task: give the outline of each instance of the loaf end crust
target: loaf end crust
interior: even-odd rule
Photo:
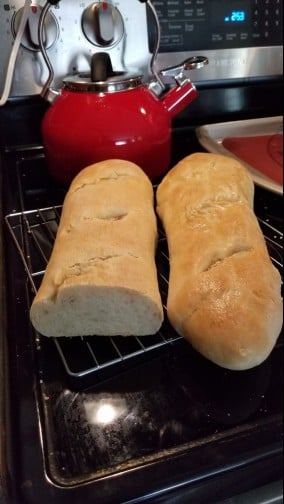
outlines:
[[[107,160],[85,168],[75,177],[65,198],[60,222],[52,254],[47,266],[43,280],[31,307],[30,316],[33,326],[46,337],[99,335],[105,336],[128,335],[140,336],[157,333],[163,321],[163,309],[159,291],[155,258],[155,253],[157,242],[157,223],[153,203],[153,186],[143,170],[133,163],[121,160]]]

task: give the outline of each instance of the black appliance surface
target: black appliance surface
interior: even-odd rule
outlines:
[[[29,307],[34,293],[20,253],[16,247],[7,225],[3,223],[5,258],[7,322],[5,358],[7,366],[4,379],[9,394],[5,395],[6,416],[5,427],[8,502],[13,504],[83,502],[117,503],[138,502],[220,502],[242,494],[252,499],[251,491],[260,487],[280,490],[277,482],[282,479],[282,404],[283,376],[282,333],[272,355],[260,366],[249,371],[235,372],[222,369],[202,358],[182,339],[174,340],[149,352],[83,377],[68,373],[54,340],[37,336],[29,323]],[[1,160],[3,213],[8,217],[29,269],[39,245],[34,243],[35,237],[39,239],[41,249],[48,255],[60,213],[54,215],[54,206],[60,209],[66,190],[51,179],[46,169],[39,131],[39,122],[46,106],[37,100],[21,101],[8,105],[1,113]],[[194,131],[196,125],[212,121],[278,115],[281,84],[276,82],[273,93],[267,84],[249,88],[201,91],[199,104],[178,116],[173,135],[173,151],[172,164],[189,153],[203,150],[198,143]],[[282,271],[282,197],[256,186],[255,206],[274,264]],[[157,261],[163,277],[167,277],[168,271],[166,243],[161,233]],[[84,359],[81,343],[75,339],[74,348],[68,349],[74,367]],[[36,265],[39,271],[47,257],[36,258]],[[175,336],[166,321],[163,330]],[[264,99],[267,91],[271,97],[270,105]],[[32,278],[36,285],[41,276]]]

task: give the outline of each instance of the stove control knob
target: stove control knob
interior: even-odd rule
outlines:
[[[82,27],[85,37],[94,45],[101,47],[111,47],[120,41],[124,32],[124,25],[122,17],[118,9],[109,3],[107,2],[94,2],[84,10],[82,17]]]
[[[38,31],[39,19],[42,11],[42,7],[36,6],[32,6],[28,15],[27,21],[24,33],[22,38],[21,45],[30,50],[36,51],[40,51],[39,44],[38,35]],[[52,13],[47,13],[45,20],[44,29],[44,42],[46,49],[50,48],[56,41],[58,39],[59,31],[58,25],[56,20]],[[20,23],[23,12],[23,7],[16,12],[13,18],[12,23],[12,30],[14,37],[15,37],[19,28]]]

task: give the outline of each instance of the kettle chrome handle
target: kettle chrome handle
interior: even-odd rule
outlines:
[[[47,14],[51,6],[57,4],[62,0],[47,0],[44,6],[39,19],[38,34],[39,46],[44,60],[47,66],[48,70],[48,78],[41,91],[41,96],[49,102],[51,102],[61,93],[57,90],[53,89],[50,87],[52,83],[54,76],[54,70],[47,53],[44,43],[44,38],[43,34],[44,26],[44,22]]]
[[[138,0],[142,3],[146,3],[151,10],[154,18],[156,30],[156,39],[150,64],[151,71],[154,78],[147,87],[154,92],[157,96],[161,95],[166,89],[166,84],[163,82],[162,77],[173,77],[179,86],[183,86],[189,82],[189,80],[185,73],[187,71],[201,68],[208,64],[208,58],[203,56],[193,56],[186,60],[181,64],[164,69],[158,72],[155,67],[157,57],[161,39],[161,31],[159,19],[155,8],[151,0]]]
[[[155,79],[157,87],[159,90],[159,92],[161,92],[165,89],[165,85],[161,79],[159,74],[156,69],[155,66],[156,61],[160,45],[161,37],[161,29],[159,19],[155,8],[151,0],[138,0],[142,3],[146,3],[150,9],[152,13],[154,19],[156,32],[156,38],[152,56],[150,64],[151,72]]]
[[[172,77],[181,85],[189,79],[184,75],[186,71],[194,70],[195,69],[199,69],[203,67],[209,63],[208,58],[204,56],[194,56],[185,60],[183,63],[161,70],[160,73],[163,77]]]

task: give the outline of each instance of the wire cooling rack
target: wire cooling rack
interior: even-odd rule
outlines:
[[[155,336],[131,337],[124,337],[120,336],[110,337],[97,336],[65,338],[53,338],[55,344],[67,373],[71,376],[80,378],[118,363],[122,363],[139,356],[148,354],[181,338],[171,326],[165,315],[165,320],[160,331]],[[42,280],[43,275],[53,247],[61,215],[62,206],[51,206],[51,207],[11,214],[5,217],[6,223],[20,255],[32,288],[35,294]],[[272,261],[282,274],[283,264],[283,233],[268,222],[259,218],[259,223],[265,236],[267,245]],[[166,239],[162,229],[159,229],[159,239],[157,253],[157,264],[159,285],[164,308],[166,303],[168,285],[169,263]]]
[[[55,344],[67,373],[71,376],[81,378],[119,363],[124,363],[139,356],[153,354],[157,350],[181,338],[170,325],[166,318],[158,334],[140,337],[131,336],[125,337],[120,336],[110,337],[97,336],[64,338],[52,338]],[[61,215],[61,205],[40,209],[15,213],[6,216],[6,223],[20,255],[32,289],[36,293],[41,283],[47,263],[51,254]],[[164,306],[166,300],[168,285],[168,256],[166,240],[162,230],[159,231],[159,243],[157,257],[159,286]]]

